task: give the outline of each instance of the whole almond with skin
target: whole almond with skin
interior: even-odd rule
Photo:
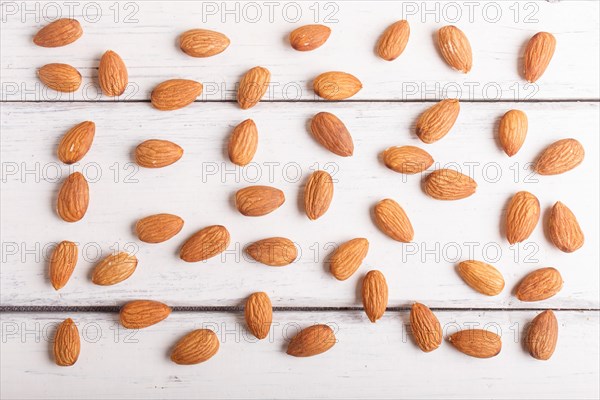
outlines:
[[[242,78],[239,85],[237,96],[237,101],[240,107],[245,110],[254,107],[259,102],[266,92],[270,83],[270,71],[263,67],[258,66],[249,70]]]
[[[501,337],[494,333],[486,330],[476,329],[466,329],[457,332],[448,338],[449,342],[457,349],[463,353],[476,358],[490,358],[499,354],[502,346]]]
[[[198,329],[189,333],[179,340],[171,352],[171,359],[174,363],[182,365],[189,365],[201,363],[207,361],[217,353],[220,345],[218,337],[212,330],[206,329]]]
[[[535,82],[543,75],[551,60],[555,51],[556,43],[556,39],[552,34],[545,32],[539,32],[530,39],[525,50],[523,65],[524,65],[524,76],[527,81],[531,82]]]
[[[516,288],[516,296],[519,300],[527,302],[546,300],[559,292],[563,285],[563,280],[558,270],[551,267],[538,269],[526,275]]]
[[[194,29],[184,32],[179,39],[180,49],[189,56],[202,58],[209,57],[222,53],[229,46],[230,42],[229,38],[225,35],[221,33],[204,29]]]
[[[72,43],[81,37],[83,33],[82,27],[78,21],[74,19],[63,18],[52,22],[41,29],[37,32],[32,41],[37,45],[43,47],[60,47]]]
[[[332,201],[334,189],[333,180],[330,174],[324,171],[315,171],[310,177],[306,185],[304,192],[304,203],[306,213],[309,219],[316,220],[326,213]]]
[[[470,287],[483,294],[490,296],[494,296],[500,294],[505,285],[504,279],[501,273],[494,267],[484,262],[473,260],[468,260],[460,263],[458,267],[458,272],[461,277]]]
[[[82,159],[87,153],[91,147],[95,134],[95,123],[91,121],[84,121],[71,128],[62,138],[58,146],[57,153],[59,159],[66,164],[72,164]]]
[[[82,79],[81,75],[77,69],[67,64],[54,63],[45,65],[38,70],[37,73],[39,78],[45,85],[54,90],[67,93],[76,91],[80,87]]]
[[[568,171],[576,167],[583,162],[585,151],[580,142],[575,139],[562,139],[548,146],[537,160],[533,169],[540,175],[557,175]]]
[[[127,279],[135,272],[138,262],[136,257],[125,252],[120,252],[108,256],[99,262],[95,267],[92,274],[92,282],[98,285],[105,286],[117,284]]]
[[[526,191],[521,191],[514,195],[509,203],[506,214],[506,237],[510,244],[514,244],[526,240],[531,234],[535,228],[538,222],[540,214],[540,203],[536,196]]]
[[[329,260],[331,273],[333,274],[335,278],[342,281],[347,279],[355,273],[362,263],[367,254],[369,247],[369,243],[367,239],[363,238],[356,238],[340,245],[332,254]]]
[[[218,225],[212,225],[214,226],[209,226],[197,232],[184,243],[180,251],[180,258],[187,262],[196,262],[205,260],[213,257],[225,251],[230,242],[230,235],[228,231],[224,226]]]
[[[523,111],[517,110],[511,110],[505,113],[500,122],[499,129],[499,138],[503,149],[508,156],[511,157],[517,153],[522,146],[526,137],[528,128],[528,121],[527,116]]]
[[[389,26],[384,32],[379,39],[376,49],[378,56],[387,61],[392,61],[401,55],[405,48],[409,39],[410,33],[410,27],[408,21],[404,20],[400,20]]]
[[[428,307],[420,303],[415,302],[411,308],[410,319],[410,324],[414,339],[419,348],[424,352],[430,352],[438,348],[442,342],[442,329],[438,319]]]
[[[184,220],[173,214],[162,213],[153,215],[140,219],[136,224],[135,228],[138,238],[142,241],[148,243],[160,243],[170,239],[180,232],[184,224]]]
[[[377,203],[374,209],[375,222],[380,230],[391,238],[397,241],[406,243],[411,242],[414,236],[414,231],[411,222],[403,209],[397,202],[391,199],[384,199]]]
[[[334,332],[328,325],[314,325],[300,331],[288,344],[287,353],[289,355],[297,357],[308,357],[317,355],[325,352],[334,346],[336,339]]]
[[[289,239],[281,237],[273,237],[258,241],[249,245],[246,249],[247,254],[251,256],[255,260],[266,265],[279,267],[288,265],[296,259],[297,255],[297,249],[294,243]]]
[[[52,254],[50,262],[50,269],[49,273],[51,282],[55,290],[58,290],[65,286],[70,278],[78,260],[78,247],[74,242],[66,241],[62,241],[57,245]]]
[[[79,172],[74,172],[66,178],[61,187],[57,197],[57,213],[65,222],[77,222],[83,218],[87,210],[89,203],[89,189],[88,184],[84,176]]]
[[[551,358],[555,350],[558,338],[558,322],[555,315],[552,310],[546,310],[535,317],[529,326],[525,340],[525,344],[528,349],[531,356],[539,360],[547,360]]]
[[[239,212],[246,216],[262,216],[271,213],[282,205],[285,201],[285,196],[283,192],[276,188],[268,186],[257,185],[241,189],[236,192],[235,201],[236,206]]]
[[[573,252],[582,247],[584,243],[584,235],[578,222],[575,216],[570,209],[561,202],[556,202],[551,211],[548,223],[548,230],[550,238],[554,245],[562,251],[569,253]]]
[[[246,119],[234,128],[228,143],[228,152],[230,160],[235,164],[241,166],[245,166],[251,162],[256,152],[258,144],[258,133],[256,125],[252,119]]]
[[[161,168],[172,164],[178,161],[182,156],[184,152],[183,148],[172,142],[165,140],[151,139],[143,142],[138,145],[135,151],[135,159],[137,164],[146,168]]]
[[[80,343],[79,332],[77,327],[72,319],[68,318],[61,323],[58,327],[54,339],[53,350],[55,363],[60,366],[71,366],[75,364],[78,359],[80,352]]]
[[[394,146],[387,149],[382,153],[382,157],[385,164],[388,168],[394,171],[405,174],[414,174],[419,173],[427,169],[432,165],[434,161],[430,154],[424,150],[414,146]]]
[[[199,82],[183,79],[173,79],[162,82],[155,87],[151,94],[151,102],[154,107],[163,111],[169,111],[179,109],[192,104],[201,93],[203,89],[203,85]]]
[[[318,24],[316,24],[301,26],[290,33],[289,38],[290,43],[293,48],[298,51],[311,51],[323,45],[329,37],[331,33],[331,29],[326,26]]]
[[[314,92],[320,97],[327,100],[343,100],[353,96],[362,89],[362,84],[360,80],[354,76],[348,73],[337,71],[329,71],[321,74],[314,79],[313,84]]]
[[[313,136],[318,142],[330,151],[340,156],[345,157],[352,156],[354,150],[354,146],[352,138],[344,123],[337,117],[333,114],[326,112],[320,112],[313,117],[311,121],[310,129]]]
[[[247,300],[245,306],[245,320],[249,330],[253,335],[259,339],[263,339],[267,337],[271,327],[273,314],[272,311],[272,304],[268,295],[264,292],[255,292]]]
[[[458,99],[445,99],[435,104],[420,115],[416,123],[416,134],[424,143],[431,144],[441,139],[451,130],[457,119],[460,111],[460,105]]]
[[[457,27],[449,25],[439,29],[437,35],[438,47],[442,56],[448,65],[455,69],[464,73],[468,73],[472,67],[472,51],[469,41],[464,33]]]
[[[101,58],[98,71],[98,81],[103,93],[108,96],[119,96],[123,94],[128,84],[128,72],[125,64],[121,57],[116,53],[108,49]]]
[[[459,200],[470,196],[475,193],[478,184],[470,177],[452,169],[440,169],[431,173],[425,178],[424,187],[425,193],[436,199],[443,200]]]
[[[377,270],[372,270],[367,273],[362,282],[362,297],[364,309],[370,321],[374,323],[384,315],[388,302],[388,288],[386,280],[383,274]]]
[[[120,311],[120,322],[125,328],[132,329],[141,329],[156,324],[169,316],[172,310],[169,306],[157,301],[145,300],[137,300],[129,302],[122,307]]]

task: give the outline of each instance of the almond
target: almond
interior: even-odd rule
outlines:
[[[314,91],[318,96],[327,100],[343,100],[351,97],[363,88],[360,80],[354,76],[344,72],[332,71],[323,73],[316,77],[313,82],[313,87]]]
[[[424,150],[414,146],[394,146],[387,149],[382,153],[382,157],[385,164],[388,168],[394,171],[405,174],[414,174],[422,172],[430,167],[434,161],[430,154]]]
[[[104,94],[108,96],[119,96],[123,94],[128,84],[128,72],[125,64],[121,57],[116,53],[108,49],[101,58],[98,71],[98,76],[99,84]]]
[[[380,230],[394,240],[407,243],[413,240],[414,235],[414,231],[411,223],[408,217],[400,205],[395,201],[391,199],[384,199],[377,203],[374,209],[375,222]]]
[[[141,166],[147,168],[161,168],[172,164],[179,160],[182,156],[184,151],[182,147],[172,142],[165,140],[151,139],[141,143],[136,147],[135,154],[136,163]]]
[[[509,203],[506,214],[506,237],[510,244],[514,244],[526,240],[532,233],[538,222],[540,214],[540,204],[538,199],[532,194],[525,191],[521,191],[514,195]]]
[[[184,32],[179,39],[180,49],[189,56],[202,58],[209,57],[222,53],[229,46],[230,42],[229,38],[225,35],[221,33],[204,29],[194,29]]]
[[[584,235],[576,218],[570,209],[561,202],[557,202],[552,208],[548,224],[548,230],[550,238],[554,245],[562,251],[569,253],[573,252],[582,247],[584,243]]]
[[[470,196],[474,194],[477,188],[477,183],[470,177],[452,169],[439,169],[428,175],[424,183],[424,189],[426,194],[436,199],[443,200],[459,200]]]
[[[72,274],[76,265],[78,258],[78,247],[74,242],[66,241],[62,241],[57,245],[52,254],[50,262],[50,269],[49,273],[51,282],[55,290],[59,290],[66,285]]]
[[[201,93],[203,89],[203,85],[199,82],[191,80],[179,79],[172,79],[161,83],[154,88],[151,95],[151,102],[154,107],[163,111],[167,111],[179,109],[192,104]]]
[[[297,249],[294,243],[289,239],[281,237],[273,237],[258,241],[250,245],[246,248],[246,252],[255,260],[266,265],[279,267],[288,265],[296,259],[297,255]]]
[[[472,67],[472,51],[469,41],[464,33],[457,27],[449,25],[438,30],[437,41],[440,52],[446,63],[454,69],[468,74]]]
[[[438,319],[428,307],[420,303],[414,303],[411,309],[410,318],[411,329],[416,343],[423,352],[430,352],[438,348],[442,342],[442,330]]]
[[[359,267],[366,256],[369,248],[369,243],[367,239],[363,238],[356,238],[340,245],[332,254],[329,261],[330,265],[330,269],[335,278],[342,281],[347,279],[354,274]]]
[[[172,311],[170,307],[160,302],[148,300],[137,300],[129,302],[122,307],[120,311],[120,322],[125,328],[132,329],[141,329],[155,324],[167,318]]]
[[[551,60],[555,51],[556,43],[556,39],[552,34],[545,32],[539,32],[530,39],[527,45],[524,56],[524,76],[527,81],[531,82],[535,82],[543,75]]]
[[[235,204],[240,213],[246,216],[262,216],[271,213],[282,205],[285,201],[285,195],[281,190],[272,187],[257,185],[238,190],[235,197]]]
[[[248,328],[253,335],[259,339],[265,339],[269,334],[273,318],[272,305],[270,298],[265,292],[255,292],[247,300],[245,306],[245,318]]]
[[[33,42],[37,45],[43,47],[59,47],[67,45],[74,42],[82,36],[83,32],[81,25],[77,20],[65,18],[63,18],[52,22],[44,27],[37,33],[33,39]]]
[[[291,32],[289,36],[290,45],[296,50],[301,51],[311,51],[323,45],[329,37],[331,33],[331,29],[326,26],[318,24],[314,24],[310,25],[306,25],[298,28]]]
[[[380,37],[376,48],[376,52],[383,60],[392,61],[401,55],[405,48],[409,39],[410,31],[410,27],[408,21],[404,20],[400,20],[389,26]]]
[[[119,283],[130,277],[136,269],[138,262],[136,257],[125,252],[120,252],[108,256],[99,262],[95,267],[92,274],[92,282],[98,285],[107,286]]]
[[[528,349],[530,354],[535,358],[539,360],[547,360],[551,358],[555,350],[558,338],[558,322],[554,313],[550,310],[546,310],[535,317],[529,326],[525,340],[525,344]]]
[[[212,357],[218,352],[220,344],[217,336],[212,330],[206,329],[198,329],[189,333],[179,340],[171,352],[171,359],[174,363],[182,365],[189,365],[201,363],[206,361]]]
[[[84,176],[79,172],[74,172],[66,178],[61,187],[57,197],[57,213],[65,222],[75,222],[81,220],[84,216],[87,210],[89,203],[89,189],[88,184]]]
[[[517,110],[511,110],[505,113],[500,122],[499,129],[499,139],[503,149],[508,156],[511,157],[517,153],[522,146],[526,137],[528,128],[528,121],[527,116],[523,111]]]
[[[374,323],[384,315],[388,302],[388,288],[386,280],[383,274],[377,270],[372,270],[367,273],[362,282],[362,297],[364,309],[370,321]]]
[[[336,338],[332,329],[326,325],[314,325],[300,331],[288,344],[287,353],[289,355],[297,357],[309,357],[323,353],[333,347],[336,342]]]
[[[488,358],[493,357],[499,354],[502,346],[501,337],[494,333],[486,330],[476,329],[467,329],[456,332],[448,338],[449,342],[457,349],[463,353],[476,358]]]
[[[516,296],[519,300],[527,302],[538,301],[547,299],[553,296],[559,292],[563,285],[563,280],[558,270],[554,268],[549,267],[539,269],[532,272],[527,275],[523,279],[518,285],[516,289]]]
[[[235,165],[244,166],[251,162],[256,152],[258,144],[258,133],[256,125],[252,119],[246,119],[234,128],[233,132],[229,140],[228,149],[229,158]]]
[[[483,294],[490,296],[494,296],[500,294],[505,285],[504,279],[501,273],[493,266],[483,262],[474,260],[468,260],[460,263],[458,267],[458,272],[462,279],[473,289]]]
[[[333,114],[326,112],[320,112],[313,117],[311,121],[310,129],[313,136],[318,142],[330,151],[340,156],[345,157],[352,156],[354,150],[354,146],[352,138],[344,123],[337,117]]]
[[[230,242],[230,235],[228,231],[224,226],[218,225],[212,225],[214,226],[209,226],[197,232],[185,242],[180,251],[180,258],[187,262],[196,262],[205,260],[213,257],[225,251]]]
[[[60,366],[71,366],[75,364],[80,354],[80,343],[79,332],[77,327],[72,319],[69,318],[65,320],[58,326],[54,339],[53,351],[56,364]]]
[[[334,190],[333,180],[330,174],[324,171],[315,171],[310,177],[305,187],[304,194],[304,203],[306,213],[309,219],[316,220],[326,213],[331,203]]]
[[[451,130],[457,119],[460,111],[460,105],[458,99],[445,99],[435,104],[420,115],[416,123],[416,134],[424,143],[431,144],[441,139]]]
[[[40,80],[47,86],[54,90],[62,92],[74,92],[80,87],[82,79],[81,75],[77,69],[67,64],[54,63],[45,65],[38,70],[37,73]]]
[[[84,121],[71,128],[62,138],[58,146],[57,154],[59,159],[66,164],[72,164],[82,159],[87,153],[91,147],[95,134],[95,123],[91,121]]]
[[[261,99],[265,95],[270,83],[270,71],[263,67],[258,66],[249,70],[242,78],[239,85],[237,96],[237,101],[240,107],[245,110],[254,107]]]
[[[160,243],[170,239],[180,232],[184,224],[184,220],[173,214],[162,213],[160,214],[152,215],[141,219],[137,222],[135,228],[138,238],[142,241],[148,243]]]
[[[581,143],[574,139],[562,139],[552,144],[546,148],[536,162],[534,169],[539,175],[557,175],[568,171],[578,166],[584,160],[585,151]]]

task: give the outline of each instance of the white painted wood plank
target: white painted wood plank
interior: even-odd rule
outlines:
[[[69,14],[69,3],[37,2],[27,7],[25,3],[4,2],[2,28],[2,100],[18,101],[71,100],[113,100],[99,97],[97,85],[97,64],[104,51],[111,48],[120,54],[128,66],[131,84],[121,100],[148,99],[153,87],[161,81],[177,77],[199,80],[206,86],[201,100],[233,99],[240,76],[251,67],[261,65],[270,69],[273,81],[266,98],[274,100],[316,99],[312,89],[312,79],[324,71],[341,70],[355,74],[365,85],[354,99],[415,100],[453,96],[465,99],[599,99],[599,23],[600,7],[597,1],[525,2],[391,2],[387,1],[341,2],[193,2],[189,1],[141,2],[120,3],[77,3]],[[442,25],[455,24],[465,31],[471,42],[474,54],[474,66],[471,73],[464,75],[449,68],[440,57],[434,44],[435,33]],[[558,45],[554,59],[538,85],[527,85],[520,75],[522,51],[529,38],[538,31],[550,31],[557,37]],[[190,28],[205,28],[221,31],[230,37],[232,45],[223,53],[210,59],[193,59],[180,51],[177,44],[177,35]],[[57,16],[80,18],[85,34],[78,42],[62,48],[46,49],[35,46],[31,39],[38,29]],[[65,62],[79,69],[84,79],[81,89],[72,95],[58,93],[43,87],[36,77],[36,69],[50,62]],[[411,24],[410,40],[404,54],[391,64],[376,57],[374,49],[378,37],[389,24],[405,17]],[[287,42],[288,33],[299,25],[318,22],[330,26],[333,32],[328,42],[317,51],[304,53],[294,51]]]
[[[369,269],[379,269],[386,275],[390,288],[390,306],[404,306],[416,299],[437,307],[525,307],[598,308],[599,110],[598,103],[465,103],[453,132],[434,145],[423,145],[414,134],[413,121],[430,104],[408,103],[295,104],[269,103],[242,115],[232,103],[196,104],[168,115],[154,110],[147,103],[4,104],[2,111],[2,238],[1,301],[3,305],[119,305],[130,299],[153,298],[172,305],[221,306],[239,305],[251,291],[267,291],[276,306],[361,306],[358,289],[362,277]],[[544,234],[541,222],[525,244],[511,248],[504,238],[500,222],[508,199],[518,190],[529,190],[539,197],[544,216],[558,199],[570,207],[579,219],[586,236],[586,245],[576,253],[566,254],[555,249]],[[444,202],[428,198],[420,188],[421,176],[404,177],[385,168],[377,155],[388,146],[409,144],[423,147],[433,155],[436,167],[448,166],[472,175],[479,184],[476,195],[458,202]],[[61,221],[54,213],[54,198],[68,168],[58,162],[54,153],[60,137],[70,126],[86,118],[97,122],[97,132],[93,148],[75,169],[82,171],[90,178],[91,204],[85,219],[72,225]],[[576,170],[555,177],[532,176],[526,166],[549,144],[563,137],[575,137],[585,145],[586,159]],[[335,113],[346,123],[356,142],[355,156],[344,159],[327,152],[308,134],[307,123],[312,115],[324,109]],[[178,259],[178,248],[194,232],[210,224],[224,224],[230,231],[233,239],[227,253],[205,263],[189,264]],[[332,208],[319,221],[308,221],[299,198],[308,175],[315,166],[327,166],[337,180]],[[237,213],[230,200],[237,189],[253,184],[267,184],[283,189],[288,200],[279,210],[265,217],[249,218]],[[552,265],[561,271],[566,285],[557,296],[542,303],[521,303],[510,294],[515,285],[528,271]],[[390,196],[404,207],[416,229],[415,241],[403,245],[386,237],[374,226],[369,212],[377,201]],[[472,257],[494,263],[506,277],[506,290],[496,298],[479,295],[464,284],[454,270],[458,262]],[[302,257],[289,267],[272,268],[252,262],[240,252],[249,242],[272,236],[287,236],[298,244]],[[360,236],[370,239],[370,251],[360,271],[347,281],[337,282],[329,273],[324,260],[336,244]],[[130,280],[111,287],[94,286],[89,279],[92,268],[99,258],[118,248],[136,251],[140,266]],[[232,167],[224,149],[232,127],[246,117],[255,118],[261,138],[254,165],[242,169]],[[186,152],[178,164],[159,170],[134,169],[131,152],[139,142],[151,138],[169,139],[182,145]],[[63,240],[78,241],[84,253],[68,286],[56,293],[47,279],[47,258],[53,244]],[[495,127],[500,116],[510,108],[521,108],[529,115],[530,131],[522,150],[512,159],[504,155],[495,141]],[[155,246],[138,242],[131,229],[138,218],[158,212],[176,213],[186,221],[181,233],[169,241]]]

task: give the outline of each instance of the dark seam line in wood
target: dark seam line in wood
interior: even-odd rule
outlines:
[[[261,100],[261,103],[284,103],[288,104],[301,103],[329,104],[346,103],[436,103],[442,99],[415,99],[401,100],[393,99],[389,100],[383,99],[351,99],[340,101],[327,101],[303,99],[294,101],[282,100]],[[600,102],[600,98],[593,98],[587,99],[551,99],[539,100],[531,99],[511,100],[507,99],[493,100],[476,99],[472,100],[463,100],[459,99],[461,103],[580,103],[596,103]],[[30,101],[14,100],[1,100],[0,104],[11,104],[48,103],[58,104],[81,103],[100,103],[104,104],[119,103],[151,103],[147,98],[142,100],[125,100],[121,101],[107,100],[95,100],[91,101],[85,100],[57,101],[44,101],[34,100]],[[207,101],[197,100],[193,103],[236,103],[236,100],[215,100]]]

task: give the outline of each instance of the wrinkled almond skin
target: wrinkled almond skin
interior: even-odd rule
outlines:
[[[246,249],[247,254],[251,256],[255,260],[266,265],[278,267],[288,265],[294,261],[297,257],[297,249],[294,243],[289,239],[281,237],[274,237],[261,240],[249,245]]]
[[[187,262],[196,262],[205,260],[213,257],[223,252],[228,246],[230,242],[230,235],[228,231],[224,226],[218,225],[212,225],[214,226],[209,226],[197,232],[185,242],[180,251],[180,258]]]
[[[148,243],[160,243],[170,239],[180,232],[184,224],[183,219],[173,214],[162,213],[153,215],[140,219],[136,224],[135,228],[138,238],[142,241]]]
[[[54,355],[55,363],[60,366],[71,366],[75,364],[78,359],[80,352],[80,343],[79,332],[77,327],[72,319],[69,318],[65,320],[58,326],[54,339],[53,351]]]
[[[401,55],[405,48],[408,42],[410,34],[410,27],[408,21],[404,20],[400,20],[389,26],[380,37],[376,47],[376,52],[378,56],[387,61],[393,61]]]
[[[551,211],[548,223],[548,233],[553,244],[563,252],[571,253],[582,247],[584,243],[584,234],[575,216],[570,209],[561,202],[556,202]]]
[[[194,29],[184,32],[179,39],[180,49],[189,56],[202,58],[209,57],[222,53],[229,46],[230,42],[229,38],[225,35],[221,33],[209,30],[201,29]]]
[[[291,32],[289,36],[289,40],[292,47],[293,48],[298,51],[311,51],[323,45],[329,37],[331,33],[331,29],[326,26],[318,24],[311,25],[306,25],[298,28]]]
[[[79,172],[74,172],[66,178],[61,187],[57,197],[57,213],[65,222],[77,222],[83,218],[87,210],[89,203],[89,186],[84,176]]]
[[[310,177],[306,185],[304,192],[304,202],[306,214],[310,220],[315,220],[324,215],[329,208],[333,197],[334,187],[332,178],[330,174],[324,171],[315,171]]]
[[[457,332],[448,338],[449,342],[457,349],[463,353],[476,358],[490,358],[499,354],[502,346],[501,337],[494,333],[486,330],[476,329],[466,329]]]
[[[555,350],[558,338],[558,322],[554,313],[550,310],[546,310],[535,317],[529,326],[525,340],[525,344],[531,356],[539,360],[547,360],[551,358]]]
[[[115,97],[123,94],[128,84],[128,73],[126,65],[120,56],[115,51],[107,50],[101,58],[98,71],[98,81],[103,93],[107,96]]]
[[[540,203],[536,196],[526,191],[521,191],[514,195],[509,203],[506,214],[506,237],[510,244],[518,243],[527,239],[531,234],[535,228],[538,222],[540,214]]]
[[[438,348],[442,342],[442,329],[438,319],[428,307],[420,303],[414,303],[411,309],[410,318],[411,329],[416,343],[423,352],[430,352]]]
[[[228,145],[228,154],[231,161],[235,164],[241,166],[245,166],[251,162],[257,150],[258,144],[258,133],[256,125],[252,119],[246,119],[235,127],[230,137]]]
[[[161,168],[172,164],[178,161],[182,157],[184,152],[183,148],[175,143],[165,140],[151,139],[143,142],[138,145],[135,150],[135,159],[137,164],[146,168]]]
[[[82,79],[81,75],[77,69],[67,64],[54,63],[45,65],[38,70],[37,73],[39,78],[45,85],[54,90],[67,93],[76,91],[80,87]]]
[[[473,260],[468,260],[460,263],[458,267],[458,272],[462,279],[473,289],[485,295],[492,296],[499,295],[504,288],[505,284],[503,276],[496,268],[484,262]]]
[[[41,29],[37,33],[33,39],[33,42],[37,45],[43,47],[59,47],[67,45],[74,42],[82,36],[83,32],[81,25],[77,20],[65,18],[63,18],[52,22]]]
[[[525,51],[523,64],[524,68],[524,76],[527,81],[531,82],[535,82],[543,75],[551,60],[555,51],[556,43],[556,39],[552,34],[545,32],[539,32],[532,37],[528,43]]]
[[[57,153],[58,158],[63,162],[67,164],[72,164],[82,159],[87,153],[91,147],[95,134],[95,123],[91,121],[84,121],[71,128],[62,138],[58,146]]]
[[[436,199],[443,200],[459,200],[470,196],[476,192],[477,184],[472,178],[457,171],[450,169],[439,169],[428,175],[424,183],[424,190],[426,194]]]
[[[198,329],[189,333],[179,340],[171,352],[171,359],[174,363],[182,365],[189,365],[198,364],[207,361],[217,353],[220,345],[218,337],[212,330],[206,329]]]
[[[575,139],[562,139],[552,144],[546,148],[536,162],[534,169],[539,175],[557,175],[571,170],[581,164],[585,155],[585,151],[580,142]]]
[[[383,274],[377,270],[372,270],[367,273],[362,282],[362,299],[365,312],[372,323],[374,323],[384,315],[388,302],[388,288],[386,280]]]
[[[451,130],[457,119],[460,111],[460,105],[458,99],[444,99],[426,110],[419,117],[416,124],[416,134],[424,143],[431,144],[441,139]]]
[[[505,113],[500,122],[499,129],[499,139],[505,153],[510,157],[516,154],[522,146],[526,137],[528,129],[528,121],[527,116],[523,111],[517,110],[511,110]]]
[[[352,138],[344,123],[337,117],[333,114],[326,112],[320,112],[313,117],[311,121],[310,129],[313,136],[318,142],[330,151],[340,156],[345,157],[352,156],[354,150],[354,146]]]
[[[331,273],[333,274],[335,278],[342,281],[347,279],[355,273],[362,263],[368,252],[369,246],[368,240],[364,238],[356,238],[340,245],[332,254],[329,260]]]
[[[468,74],[472,67],[472,52],[470,43],[465,34],[461,30],[454,26],[449,25],[441,28],[438,31],[437,39],[440,52],[446,63],[454,69]]]
[[[396,146],[387,148],[382,154],[382,158],[386,166],[390,169],[396,172],[406,174],[416,174],[425,171],[432,165],[434,161],[430,154],[424,150],[414,146]]]
[[[237,96],[237,101],[241,109],[245,110],[254,107],[259,102],[266,92],[269,86],[271,74],[269,70],[263,67],[258,66],[249,70],[242,78],[239,85]]]
[[[62,241],[57,245],[52,254],[50,262],[50,269],[49,273],[51,282],[55,290],[59,290],[65,286],[70,278],[78,260],[78,247],[74,242],[66,241]]]
[[[359,79],[352,75],[344,72],[334,71],[330,71],[321,74],[314,79],[313,84],[314,92],[320,97],[327,100],[343,100],[353,96],[362,89],[362,84]]]
[[[404,210],[402,208],[397,202],[391,199],[384,199],[377,203],[374,209],[375,222],[380,230],[391,238],[397,241],[406,243],[411,242],[414,237],[414,230],[410,221]]]
[[[328,325],[314,325],[300,331],[288,344],[287,353],[289,355],[297,357],[308,357],[317,355],[325,352],[334,346],[336,339],[334,332]]]
[[[192,104],[201,93],[203,89],[203,85],[199,82],[183,79],[171,79],[163,82],[156,86],[152,92],[151,97],[151,103],[157,110],[166,111],[176,110]]]
[[[167,318],[172,311],[170,307],[160,302],[148,300],[137,300],[126,303],[121,309],[119,317],[121,325],[129,329],[141,329],[155,324]]]
[[[268,186],[257,185],[244,188],[237,191],[235,198],[235,203],[237,208],[240,213],[246,216],[262,216],[271,213],[281,206],[285,201],[285,196],[283,192],[276,188]]]
[[[539,301],[547,299],[553,296],[559,292],[563,285],[563,280],[558,270],[554,268],[549,267],[539,269],[532,272],[527,275],[523,279],[518,285],[516,289],[516,296],[519,300],[527,302]]]
[[[253,335],[259,339],[265,339],[269,334],[273,318],[272,305],[270,298],[265,292],[255,292],[247,300],[245,306],[245,320],[249,330]]]
[[[117,284],[127,279],[135,272],[138,262],[136,257],[125,252],[120,252],[109,256],[108,256],[99,262],[94,268],[92,276],[92,282],[98,285],[105,286]]]

